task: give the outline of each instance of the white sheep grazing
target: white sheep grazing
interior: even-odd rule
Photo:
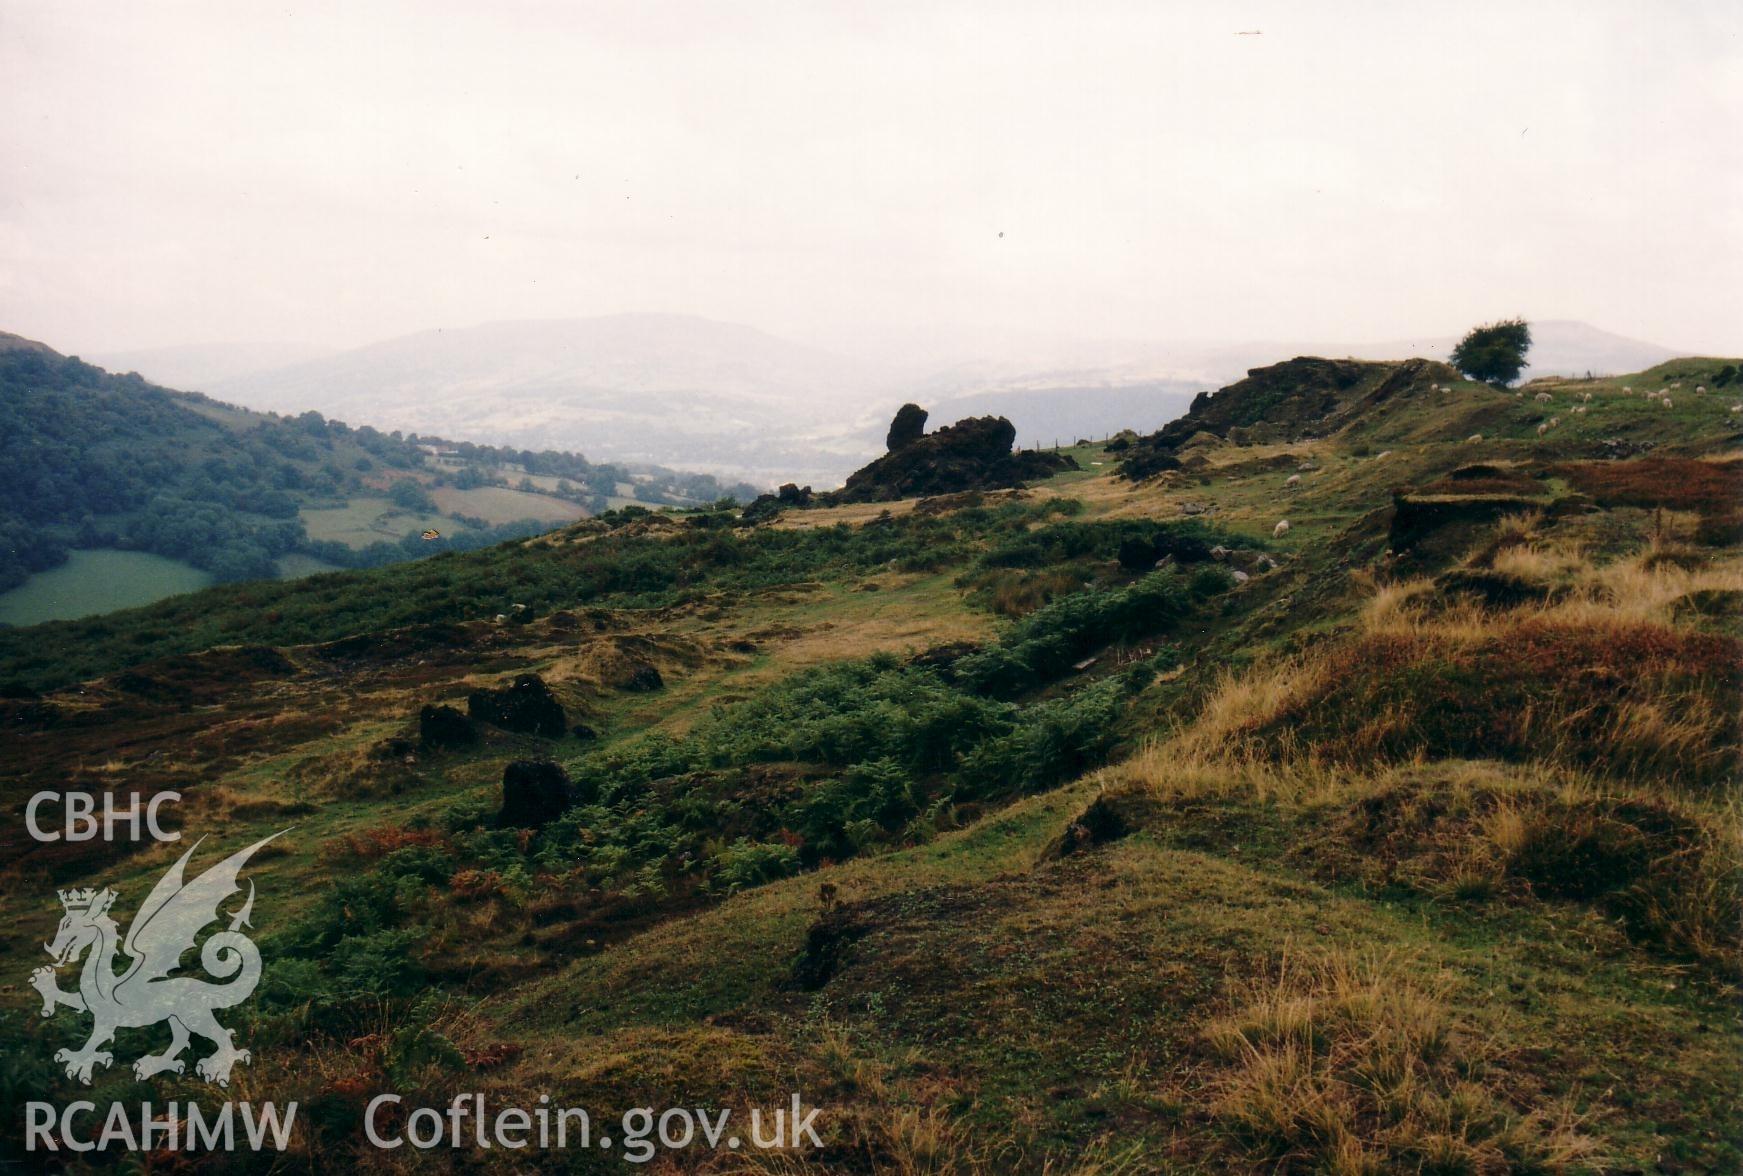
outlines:
[[[1545,403],[1552,401],[1553,397],[1548,392],[1540,392],[1534,395],[1534,401]]]
[[[1281,520],[1275,526],[1273,530],[1273,539],[1280,538],[1287,534],[1290,529],[1290,523],[1286,520]]]
[[[1536,432],[1541,436],[1547,432],[1549,427],[1547,423],[1540,423],[1537,427]]]
[[[1631,393],[1632,391],[1631,386],[1623,385],[1621,391],[1624,393]]]
[[[1587,410],[1586,406],[1582,405],[1576,407],[1571,411],[1575,414],[1580,415],[1586,414]]]
[[[1669,409],[1673,407],[1672,401],[1670,397],[1666,396],[1661,399],[1660,402],[1664,408]]]
[[[1738,403],[1731,406],[1729,410],[1730,413],[1743,413],[1743,403]]]
[[[1669,385],[1670,389],[1676,390],[1680,390],[1681,386],[1680,382],[1674,382]]]
[[[1302,479],[1299,474],[1292,474],[1285,482],[1285,487],[1295,487],[1300,485]]]
[[[1693,391],[1697,394],[1704,394],[1708,391],[1704,385],[1697,385]]]
[[[1475,443],[1480,443],[1483,439],[1482,434],[1478,433],[1474,433],[1466,439],[1466,444]]]
[[[1583,394],[1583,402],[1590,403],[1593,399],[1593,395],[1590,391]]]

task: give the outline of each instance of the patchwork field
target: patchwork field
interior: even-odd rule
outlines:
[[[577,504],[546,496],[502,487],[480,487],[464,490],[440,486],[431,495],[442,513],[483,519],[490,523],[503,523],[529,518],[547,522],[568,522],[585,516],[585,510]]]
[[[144,552],[92,549],[71,551],[65,565],[32,576],[21,586],[0,594],[0,623],[26,627],[47,621],[71,619],[145,605],[173,595],[195,591],[212,583],[212,576],[180,561]]]
[[[300,515],[310,539],[317,541],[335,541],[354,548],[361,548],[375,542],[398,542],[409,532],[430,528],[441,529],[454,527],[455,523],[441,514],[404,511],[385,498],[358,496],[351,499],[344,508],[304,509]]]

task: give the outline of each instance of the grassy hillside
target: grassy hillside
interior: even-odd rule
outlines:
[[[0,592],[67,561],[69,551],[130,550],[179,561],[181,578],[233,581],[276,576],[286,555],[306,556],[333,566],[369,567],[448,550],[468,550],[539,531],[602,509],[626,482],[648,503],[712,502],[724,490],[709,477],[657,471],[639,474],[563,453],[510,451],[356,428],[308,412],[294,419],[255,413],[150,385],[135,375],[117,376],[12,336],[0,336]],[[82,594],[54,584],[52,616],[77,616],[113,605],[104,585],[91,581]],[[13,600],[23,616],[39,610],[40,602]]]
[[[1488,389],[1427,363],[1272,368],[1200,404],[1182,426],[1067,451],[1079,468],[1019,491],[783,511],[752,527],[727,510],[616,512],[524,541],[371,571],[215,589],[110,617],[0,636],[5,805],[46,786],[187,794],[182,823],[223,852],[292,826],[252,867],[266,979],[233,1022],[253,1054],[231,1095],[300,1100],[308,1117],[297,1169],[618,1170],[612,1155],[379,1154],[360,1143],[361,1110],[378,1091],[442,1106],[458,1091],[595,1108],[773,1105],[795,1089],[821,1108],[825,1148],[776,1157],[691,1149],[651,1166],[720,1172],[1729,1171],[1743,1164],[1735,1107],[1743,1090],[1737,717],[1743,698],[1743,464],[1724,360],[1682,360],[1634,377]],[[0,842],[0,973],[28,976],[58,918],[55,886],[110,884],[129,912],[180,850],[29,844]],[[480,724],[461,747],[421,738],[419,711],[536,672],[578,731],[551,738]],[[79,1042],[70,1017],[43,1020],[19,983],[0,1009],[0,1099],[77,1096],[50,1056]],[[570,802],[528,825],[505,817],[504,768],[529,758],[562,766]],[[94,1099],[141,1098],[124,1062],[157,1041],[125,1035]],[[151,1097],[217,1097],[203,1082],[164,1076]]]

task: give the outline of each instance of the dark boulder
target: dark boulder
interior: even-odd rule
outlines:
[[[1118,561],[1121,567],[1130,571],[1144,571],[1153,567],[1158,558],[1154,544],[1147,540],[1134,537],[1123,540],[1120,544],[1118,551]]]
[[[587,742],[598,740],[598,732],[593,728],[585,724],[577,724],[571,728],[571,733],[576,739]]]
[[[498,816],[498,825],[505,828],[541,828],[561,815],[572,804],[573,792],[567,773],[560,765],[551,761],[531,760],[517,760],[509,763],[504,769],[502,806]]]
[[[654,692],[664,688],[663,678],[656,666],[643,662],[635,664],[629,668],[625,676],[616,683],[619,689],[633,693]]]
[[[419,714],[419,741],[422,747],[427,749],[464,747],[475,744],[479,738],[477,731],[470,719],[454,707],[446,705],[424,705]]]
[[[779,487],[776,497],[782,505],[802,507],[810,505],[813,498],[813,492],[810,486],[801,487],[793,483],[786,483]]]
[[[468,697],[468,713],[472,719],[507,730],[555,738],[562,737],[566,728],[564,711],[541,678],[529,673],[517,676],[508,688],[474,690]]]
[[[776,494],[763,493],[740,511],[739,522],[741,526],[752,526],[772,520],[781,514],[785,505]]]
[[[872,924],[864,919],[863,914],[851,908],[831,905],[808,929],[805,943],[799,955],[794,961],[788,986],[804,992],[816,992],[823,988],[847,964],[853,945],[873,930]]]
[[[1118,550],[1118,559],[1122,568],[1131,571],[1144,571],[1153,567],[1161,560],[1169,558],[1182,565],[1206,562],[1212,559],[1211,546],[1197,537],[1164,530],[1157,532],[1147,540],[1134,537],[1122,541]]]
[[[1157,559],[1170,555],[1177,563],[1188,564],[1207,562],[1212,558],[1210,545],[1197,537],[1166,531],[1156,533],[1152,541],[1157,552]]]
[[[913,403],[907,403],[900,408],[893,419],[886,437],[886,449],[892,452],[902,448],[920,439],[924,432],[924,428],[929,414],[926,410]]]

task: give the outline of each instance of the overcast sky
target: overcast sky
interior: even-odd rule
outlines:
[[[0,326],[74,352],[249,339],[352,345],[430,327],[633,311],[696,312],[802,338],[930,324],[1164,339],[1376,339],[1451,332],[1503,314],[1575,319],[1680,348],[1743,352],[1743,6],[1734,0],[1523,3],[942,3],[504,2],[178,3],[0,1]]]

